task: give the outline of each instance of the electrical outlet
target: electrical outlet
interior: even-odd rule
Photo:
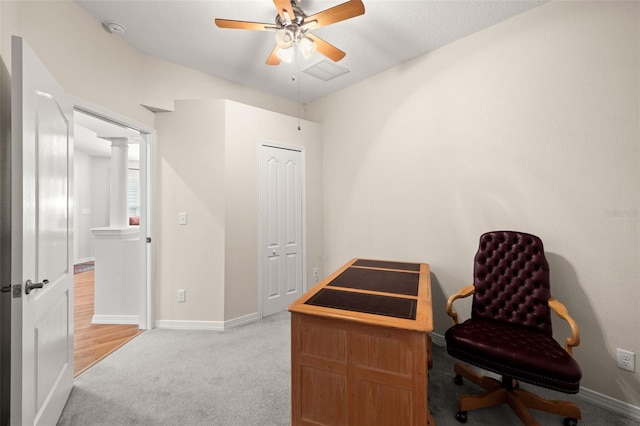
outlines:
[[[617,367],[628,371],[635,372],[635,353],[633,352],[617,348]]]
[[[316,283],[318,281],[319,277],[319,272],[318,268],[313,268],[313,277]]]
[[[177,301],[180,302],[185,302],[186,300],[186,290],[183,289],[179,289],[177,293]]]

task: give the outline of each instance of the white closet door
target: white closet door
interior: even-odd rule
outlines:
[[[304,183],[303,156],[301,151],[264,145],[261,148],[260,187],[261,236],[262,296],[263,317],[285,310],[294,301],[303,294],[304,266],[303,255],[303,199]]]

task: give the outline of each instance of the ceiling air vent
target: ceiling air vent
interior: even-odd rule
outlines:
[[[324,81],[328,81],[340,76],[349,72],[349,70],[334,63],[323,59],[320,61],[302,71],[314,77]]]

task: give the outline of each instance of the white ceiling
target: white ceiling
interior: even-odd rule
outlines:
[[[96,25],[106,21],[113,21],[127,28],[124,35],[111,34],[115,37],[122,37],[139,51],[250,87],[303,103],[311,102],[330,93],[348,86],[544,3],[547,0],[508,0],[504,1],[484,0],[363,0],[366,14],[311,31],[347,53],[338,64],[350,71],[327,82],[301,72],[301,78],[293,82],[292,76],[312,65],[326,59],[316,52],[307,60],[302,59],[298,63],[269,66],[264,63],[275,45],[273,32],[217,28],[213,21],[217,18],[273,23],[277,14],[272,0],[195,1],[191,0],[74,0],[97,19]],[[309,15],[342,3],[347,0],[301,0],[298,5]]]

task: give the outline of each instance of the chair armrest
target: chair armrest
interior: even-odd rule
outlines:
[[[459,291],[449,297],[446,307],[447,314],[452,317],[454,325],[458,324],[458,319],[457,314],[455,310],[453,310],[453,303],[456,299],[463,298],[467,297],[473,294],[475,290],[473,283],[463,288]]]
[[[577,324],[569,314],[567,309],[564,304],[552,297],[550,297],[548,303],[550,307],[557,315],[568,323],[571,330],[572,336],[566,338],[565,343],[565,350],[573,357],[572,348],[579,345],[580,339],[579,329]]]

